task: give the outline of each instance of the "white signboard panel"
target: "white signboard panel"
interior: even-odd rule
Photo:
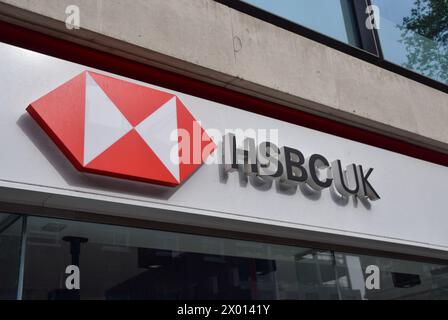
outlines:
[[[323,154],[330,162],[339,158],[344,166],[353,163],[359,164],[366,168],[374,168],[369,180],[381,197],[378,201],[362,201],[351,198],[345,200],[335,196],[329,188],[317,193],[309,193],[301,187],[295,192],[286,192],[274,186],[264,189],[250,183],[242,184],[237,173],[230,173],[226,182],[220,179],[218,164],[203,164],[192,176],[177,187],[166,187],[79,172],[68,160],[25,110],[29,104],[65,82],[87,70],[108,75],[108,73],[0,43],[0,151],[0,186],[11,189],[37,191],[47,195],[43,198],[15,199],[19,202],[84,210],[86,206],[82,199],[97,199],[115,205],[161,208],[185,212],[198,217],[216,217],[228,219],[235,222],[244,221],[291,228],[299,233],[304,230],[390,242],[448,251],[448,214],[446,205],[448,169],[442,166],[259,115],[199,98],[114,75],[110,76],[176,94],[205,129],[217,129],[224,133],[226,129],[278,130],[278,145],[298,149],[306,155]],[[118,213],[124,217],[132,211],[124,210]],[[74,197],[75,202],[58,196]],[[140,212],[139,217],[145,218],[145,214]]]

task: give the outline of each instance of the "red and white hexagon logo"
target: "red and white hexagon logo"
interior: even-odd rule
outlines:
[[[202,139],[198,146],[191,138],[189,143],[191,152],[186,162],[185,155],[173,162],[173,148],[177,148],[179,157],[181,152],[180,147],[180,138],[173,140],[171,134],[181,129],[193,136],[193,127],[199,125],[179,98],[172,94],[92,72],[83,72],[31,104],[26,108],[29,113],[65,154],[78,170],[93,173],[172,186],[178,185],[188,178],[217,147],[211,139],[200,127]],[[201,152],[200,161],[193,162],[194,152]]]

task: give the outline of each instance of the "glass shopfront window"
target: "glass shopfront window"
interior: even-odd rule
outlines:
[[[388,300],[401,299],[428,299],[435,300],[448,298],[448,270],[447,266],[394,259],[370,256],[336,253],[337,264],[338,268],[342,270],[341,274],[349,275],[346,279],[340,278],[346,286],[358,289],[362,299],[376,299]],[[380,266],[380,290],[366,290],[365,286],[360,275],[369,265]],[[346,298],[353,298],[349,296]]]
[[[242,0],[245,2],[293,22],[326,35],[353,46],[360,47],[360,42],[355,20],[353,5],[351,0],[315,0],[311,1],[307,0]]]
[[[26,255],[23,293],[25,299],[245,299],[249,300],[270,299],[448,299],[448,267],[444,265],[359,255],[323,250],[170,232],[45,218],[29,217],[27,224]],[[80,290],[66,290],[65,283],[67,278],[66,267],[71,264],[79,265],[80,272]],[[371,290],[366,288],[366,269],[370,264],[379,267],[380,289]]]
[[[444,0],[402,0],[398,1],[382,0],[373,0],[373,3],[379,7],[380,11],[380,29],[378,30],[384,58],[389,61],[417,72],[448,85],[448,1]]]

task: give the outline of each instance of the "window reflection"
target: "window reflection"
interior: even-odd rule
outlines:
[[[359,35],[357,30],[355,17],[351,0],[280,0],[243,0],[243,1],[281,17],[321,33],[353,46],[360,47]]]
[[[359,288],[362,299],[443,299],[447,299],[448,282],[448,270],[445,266],[402,260],[359,255],[353,255],[338,253],[336,254],[344,258],[348,262],[346,265],[352,286],[352,288]],[[380,290],[367,290],[364,285],[365,279],[363,272],[370,265],[377,265],[380,269]]]
[[[372,2],[380,8],[380,28],[379,32],[381,45],[385,59],[402,66],[410,69],[441,82],[448,83],[448,2],[445,0],[402,0],[398,1],[382,0],[375,0]]]
[[[26,299],[242,299],[246,300],[273,299],[448,299],[448,266],[402,260],[350,254],[331,251],[177,233],[43,218],[29,218],[24,295]],[[78,264],[81,271],[81,289],[77,292],[65,290],[65,267],[70,264]],[[380,290],[367,290],[365,284],[366,276],[365,271],[368,265],[377,265],[380,270]]]

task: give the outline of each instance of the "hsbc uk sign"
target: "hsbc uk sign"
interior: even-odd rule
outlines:
[[[317,154],[306,157],[299,150],[285,146],[280,148],[273,142],[263,142],[256,146],[255,139],[245,138],[242,148],[237,147],[236,136],[230,129],[223,134],[219,130],[213,129],[204,130],[180,99],[174,94],[92,72],[83,72],[29,105],[27,111],[36,121],[78,170],[86,172],[170,186],[178,186],[190,176],[205,162],[209,164],[218,163],[224,170],[224,174],[234,171],[238,171],[247,177],[257,178],[259,182],[270,183],[275,180],[283,187],[295,187],[300,184],[305,184],[317,191],[333,186],[343,196],[356,196],[363,199],[378,200],[379,196],[369,181],[373,168],[366,170],[360,165],[351,164],[344,169],[340,160],[336,160],[330,163],[324,156]],[[220,154],[214,153],[217,146],[214,141],[222,141]]]
[[[266,141],[256,146],[255,139],[245,137],[242,148],[237,146],[236,135],[229,133],[224,136],[221,149],[222,169],[224,174],[237,171],[245,176],[250,176],[258,179],[260,183],[271,183],[274,179],[282,186],[287,188],[294,187],[300,184],[305,184],[315,191],[319,191],[333,186],[339,194],[346,197],[353,196],[363,199],[378,200],[380,197],[369,181],[373,168],[366,170],[361,165],[351,164],[344,169],[340,160],[335,160],[330,163],[323,155],[315,154],[305,157],[302,152],[294,148],[284,146],[280,148],[276,144]]]

